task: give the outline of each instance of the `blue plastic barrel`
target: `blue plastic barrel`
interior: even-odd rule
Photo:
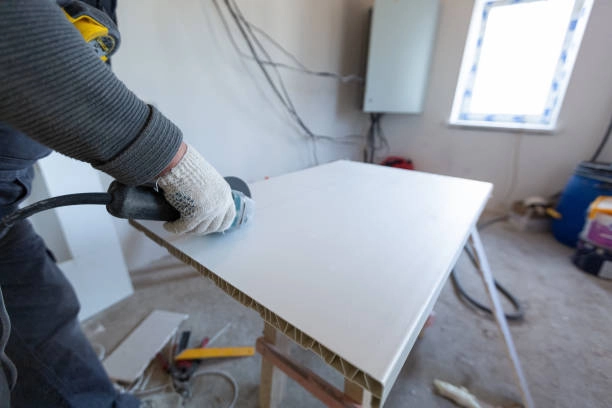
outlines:
[[[552,230],[556,239],[562,243],[571,247],[575,247],[578,241],[579,235],[584,225],[586,218],[586,213],[589,206],[597,197],[603,195],[612,196],[612,166],[608,164],[589,162],[582,162],[576,169],[574,174],[570,179],[561,197],[556,209],[561,214],[562,218],[558,220],[554,220],[552,226]]]

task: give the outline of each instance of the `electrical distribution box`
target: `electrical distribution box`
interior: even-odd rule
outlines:
[[[365,112],[390,113],[421,113],[422,109],[436,32],[439,10],[439,0],[375,0],[371,24],[363,108]]]

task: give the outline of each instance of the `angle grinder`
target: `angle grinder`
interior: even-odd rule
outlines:
[[[152,185],[136,186],[128,186],[113,180],[106,193],[83,193],[64,195],[41,200],[4,217],[0,221],[0,238],[17,221],[28,217],[42,211],[63,206],[90,204],[105,205],[108,212],[113,216],[118,218],[144,220],[169,221],[177,220],[180,216],[179,212],[166,201],[162,193]],[[251,192],[246,182],[236,177],[226,177],[225,179],[231,187],[233,197],[236,208],[236,217],[232,225],[241,224],[248,215],[241,195],[251,198]]]

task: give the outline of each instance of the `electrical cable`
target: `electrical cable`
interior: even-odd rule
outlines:
[[[277,78],[280,88],[291,111],[299,125],[306,133],[309,136],[314,139],[321,139],[341,142],[345,139],[356,136],[361,138],[361,135],[350,135],[344,138],[320,135],[314,133],[305,123],[298,113],[292,100],[288,92],[285,84],[280,73],[276,67],[276,63],[272,63],[271,65]],[[243,24],[251,39],[257,47],[268,60],[262,60],[258,55],[254,55],[260,63],[265,65],[266,61],[270,62],[271,58],[265,47],[253,32],[252,25],[244,16],[235,0],[226,0],[226,3],[231,3],[235,9],[236,14]]]
[[[370,125],[366,137],[366,144],[364,150],[364,162],[370,163],[374,163],[376,152],[382,149],[389,149],[389,143],[383,131],[381,123],[384,113],[370,113]]]
[[[373,163],[375,138],[375,129],[374,120],[375,122],[374,115],[376,114],[370,114],[370,126],[367,133],[366,140],[366,145],[364,151],[364,162]]]
[[[0,220],[0,236],[17,221],[31,216],[39,212],[54,208],[65,206],[89,204],[100,204],[105,205],[110,203],[112,198],[111,194],[107,193],[79,193],[77,194],[71,194],[54,197],[42,200],[16,211],[11,214],[6,216]]]
[[[268,84],[281,104],[292,118],[297,126],[313,141],[313,145],[319,140],[325,140],[338,143],[355,143],[354,138],[361,138],[361,135],[349,135],[342,137],[335,137],[315,134],[306,124],[297,111],[278,69],[282,65],[286,65],[273,62],[265,47],[257,37],[254,32],[256,30],[264,31],[255,26],[246,19],[235,1],[224,0],[224,4],[238,29],[252,56],[247,56],[256,62]],[[240,49],[234,38],[217,0],[213,0],[214,5],[233,46],[241,56],[246,56]],[[267,68],[266,65],[272,68],[276,78],[276,83]],[[314,161],[318,164],[318,159],[315,145],[313,149]],[[332,74],[334,73],[321,73],[323,75]],[[261,53],[265,59],[261,57],[259,53]],[[300,61],[299,65],[303,66]]]
[[[229,322],[221,329],[214,335],[208,340],[207,348],[208,347],[209,347],[216,341],[230,328],[231,324],[231,322]]]
[[[295,62],[295,63],[299,68],[305,70],[309,70],[295,55],[290,52],[285,48],[277,41],[270,35],[262,29],[251,22],[246,20],[246,23],[252,30],[257,32],[265,38],[286,56],[290,59]],[[269,63],[276,64],[272,60],[267,62]]]
[[[261,59],[257,62],[263,63],[266,61],[271,61],[271,56],[258,38],[254,33],[248,21],[247,21],[235,0],[226,1],[227,4],[232,3],[236,13],[244,27],[248,33],[250,38],[266,59],[265,60]],[[291,108],[293,113],[297,114],[295,107],[289,95],[280,73],[274,65],[273,69],[286,102]],[[253,57],[259,58],[258,54]],[[310,136],[311,131],[307,130]]]
[[[381,113],[378,119],[376,124],[377,130],[378,139],[380,140],[381,144],[377,149],[377,150],[384,149],[389,150],[390,146],[382,127],[382,120],[383,114]]]
[[[494,279],[495,288],[513,305],[515,312],[511,313],[504,313],[507,320],[516,321],[522,320],[524,317],[524,312],[518,299],[507,289]],[[491,309],[478,301],[468,294],[461,284],[456,268],[452,270],[451,277],[454,286],[461,298],[465,299],[470,304],[480,310],[488,314],[493,314]],[[478,264],[473,254],[465,246],[464,250],[474,265]]]
[[[504,313],[507,320],[515,321],[519,321],[523,319],[525,313],[519,300],[507,289],[494,279],[494,284],[497,289],[513,306],[515,310],[513,313]],[[451,271],[451,279],[459,297],[478,309],[488,314],[493,314],[492,310],[469,295],[461,284],[456,267]],[[481,224],[478,228],[480,231],[498,222],[504,221],[508,219],[507,215],[489,220]],[[480,267],[473,250],[466,245],[464,250],[471,262],[478,271]]]
[[[240,32],[251,53],[256,61],[266,80],[269,84],[277,97],[282,104],[289,110],[291,110],[287,102],[273,81],[268,72],[263,65],[247,32],[241,23],[241,21],[236,12],[233,8],[231,4],[228,0],[224,0],[224,3]]]
[[[159,386],[156,386],[148,389],[138,390],[134,391],[133,394],[140,397],[141,396],[145,396],[153,394],[160,393],[160,391],[164,391],[170,387],[172,387],[171,386],[172,385],[169,383]]]
[[[305,132],[307,136],[314,139],[315,135],[306,125],[297,113],[284,84],[277,69],[273,67],[279,82],[280,90],[272,78],[263,63],[252,41],[258,39],[249,37],[248,25],[245,29],[240,11],[236,3],[229,0],[224,0],[224,3],[240,32],[259,68],[276,96],[287,111],[294,119],[297,125]],[[269,60],[270,58],[264,47],[258,42],[258,47]],[[318,164],[318,159],[315,149],[314,154],[315,163]]]
[[[609,139],[612,132],[612,118],[604,135],[604,136],[590,160],[591,162],[595,162],[599,157],[603,149],[606,145]]]
[[[162,395],[166,394],[171,395],[177,395],[180,399],[182,407],[186,398],[190,398],[191,392],[191,382],[197,377],[210,375],[222,377],[229,382],[233,390],[233,397],[226,408],[234,408],[239,396],[239,386],[235,378],[230,374],[226,372],[218,370],[200,370],[193,373],[186,382],[178,382],[182,385],[183,391],[180,391],[177,386],[178,379],[173,377],[165,384],[148,388],[146,388],[152,376],[153,372],[149,369],[143,373],[131,387],[127,391],[139,397],[151,397],[158,394]],[[173,336],[168,348],[170,359],[167,361],[172,361],[173,354],[178,334],[178,330]],[[212,344],[216,340],[230,327],[231,323],[228,323],[208,341],[208,345]],[[172,392],[166,392],[167,388],[172,388]],[[184,388],[186,384],[188,388]]]
[[[187,383],[189,388],[184,389],[180,391],[177,386],[177,380],[173,378],[171,386],[174,392],[180,396],[183,400],[187,399],[188,400],[192,398],[191,387],[191,383],[195,378],[209,375],[218,376],[224,378],[231,384],[233,391],[233,396],[227,407],[228,408],[234,408],[239,396],[239,385],[233,376],[226,372],[217,370],[200,370],[193,373]],[[150,390],[142,390],[141,392],[147,392]],[[178,383],[185,387],[184,383]],[[161,390],[163,390],[169,385],[167,385]]]
[[[242,20],[251,30],[256,32],[264,37],[269,42],[297,65],[295,66],[271,60],[262,60],[263,64],[291,70],[305,74],[336,79],[342,83],[357,82],[363,83],[365,79],[356,74],[342,75],[338,73],[326,71],[318,71],[309,68],[264,30],[242,16]],[[221,14],[221,20],[236,51],[244,58],[255,61],[252,55],[249,55],[240,49],[235,40],[230,30],[224,17]],[[213,0],[218,13],[219,13],[218,4]]]
[[[504,202],[508,202],[512,196],[518,184],[519,173],[520,167],[521,146],[524,133],[522,130],[520,133],[516,135],[516,140],[514,146],[514,150],[512,160],[511,178],[509,186],[504,197],[502,201]]]
[[[363,83],[364,79],[357,75],[352,74],[344,76],[339,74],[330,72],[322,71],[316,71],[306,68],[302,68],[296,67],[283,63],[271,61],[263,61],[264,64],[274,66],[280,68],[291,70],[300,73],[315,76],[327,78],[332,78],[337,80],[343,83],[356,82]]]
[[[604,148],[607,144],[609,140],[610,136],[612,132],[612,118],[601,141],[597,148],[588,162],[596,162],[598,159]],[[549,197],[551,201],[556,201],[560,198],[564,191],[558,191]]]
[[[138,388],[139,390],[143,390],[146,389],[149,382],[152,376],[153,372],[151,370],[149,373],[145,378]]]
[[[270,57],[265,48],[253,33],[248,24],[244,23],[245,19],[235,1],[224,0],[227,8],[234,19],[254,58],[267,80],[278,97],[288,110],[290,114],[294,117],[297,123],[306,133],[309,137],[314,137],[314,133],[306,126],[297,113],[280,74],[277,69],[274,69],[280,87],[280,91],[270,76],[255,48],[257,46],[269,62]]]
[[[143,374],[128,388],[128,392],[131,393],[135,392],[136,391],[140,391],[140,388],[144,380],[144,374]]]
[[[292,70],[306,74],[336,79],[342,83],[355,82],[363,83],[365,79],[355,74],[343,75],[333,72],[312,70],[306,66],[293,54],[286,49],[277,41],[265,31],[249,21],[244,20],[245,22],[252,30],[257,32],[265,38],[286,56],[296,63],[297,67],[282,63],[273,61],[263,61],[267,65],[273,65],[278,67]]]
[[[237,382],[233,376],[228,373],[223,371],[213,370],[200,370],[202,371],[197,371],[193,374],[192,379],[197,377],[209,375],[214,375],[219,376],[225,379],[232,385],[233,389],[233,397],[231,401],[226,408],[234,408],[239,396],[239,387]]]

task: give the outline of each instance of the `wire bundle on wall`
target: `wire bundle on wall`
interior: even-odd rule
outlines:
[[[263,75],[274,94],[285,110],[293,120],[295,125],[313,142],[313,154],[315,162],[319,163],[316,146],[316,141],[323,140],[339,143],[358,143],[357,139],[363,136],[357,134],[338,137],[317,134],[308,126],[298,112],[288,91],[279,69],[284,68],[310,75],[332,78],[344,83],[351,82],[363,82],[363,78],[356,75],[348,75],[344,76],[337,73],[312,70],[308,68],[294,55],[284,48],[266,32],[246,19],[235,0],[223,0],[224,5],[232,19],[248,49],[248,54],[242,51],[233,36],[232,31],[217,0],[212,0],[232,44],[240,56],[256,62]],[[296,64],[295,66],[274,61],[266,48],[255,33],[260,34]]]
[[[375,158],[377,151],[384,149],[389,150],[389,142],[384,134],[381,124],[383,113],[370,113],[370,126],[366,138],[366,145],[364,149],[364,162],[370,163],[374,163]]]
[[[251,29],[261,35],[272,44],[281,52],[295,63],[295,66],[274,61],[261,61],[266,65],[274,66],[295,71],[301,73],[316,76],[325,77],[338,80],[343,83],[354,82],[363,83],[364,79],[356,74],[346,75],[342,75],[334,72],[322,71],[316,71],[311,69],[306,66],[293,54],[286,49],[270,35],[262,29],[244,18],[244,23],[248,25]],[[229,30],[229,27],[227,27],[230,39],[238,53],[244,58],[255,61],[253,56],[245,53],[239,48]]]

